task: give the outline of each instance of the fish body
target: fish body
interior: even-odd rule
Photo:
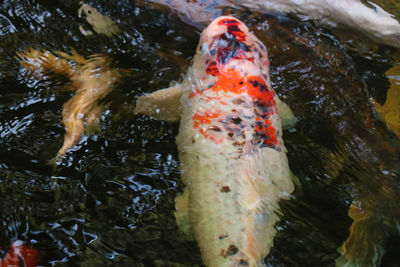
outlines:
[[[282,136],[281,120],[277,108],[277,96],[271,87],[269,75],[269,64],[266,48],[248,29],[243,23],[233,17],[220,17],[213,21],[202,33],[193,64],[182,86],[181,104],[182,108],[179,133],[176,140],[183,172],[182,179],[188,190],[188,220],[201,251],[202,258],[206,266],[262,266],[263,259],[268,253],[276,232],[274,225],[279,219],[278,215],[279,209],[278,203],[281,198],[286,198],[294,189]]]

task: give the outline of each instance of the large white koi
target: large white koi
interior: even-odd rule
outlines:
[[[221,7],[232,6],[236,8],[238,5],[261,13],[276,12],[280,12],[288,14],[296,14],[308,19],[314,20],[321,24],[336,27],[355,30],[363,34],[367,37],[378,42],[398,48],[400,47],[400,23],[393,15],[371,1],[349,0],[239,0],[192,1],[180,0],[151,0],[151,2],[158,3],[166,5],[183,17],[193,23],[206,22],[213,16],[221,11]]]
[[[262,266],[263,260],[269,252],[276,230],[274,226],[279,219],[279,200],[287,197],[295,190],[282,137],[281,117],[294,118],[287,106],[281,102],[271,87],[269,73],[269,63],[266,48],[237,18],[224,16],[217,18],[203,32],[191,67],[182,85],[162,90],[138,99],[136,113],[145,113],[163,118],[168,113],[167,119],[171,120],[171,114],[180,120],[179,134],[176,140],[182,169],[182,180],[187,187],[185,193],[176,199],[177,208],[176,215],[179,225],[186,229],[191,228],[200,248],[203,261],[206,266]]]

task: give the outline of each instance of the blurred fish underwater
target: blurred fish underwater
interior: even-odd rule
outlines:
[[[228,13],[243,21],[268,49],[272,86],[297,117],[297,124],[283,133],[290,167],[301,183],[301,192],[281,202],[281,221],[274,226],[277,231],[271,251],[264,261],[267,266],[330,266],[343,264],[349,260],[361,266],[398,266],[400,259],[397,253],[400,210],[398,112],[397,66],[399,57],[396,42],[398,35],[388,32],[389,39],[341,22],[325,20],[311,14],[297,13],[269,7],[267,11],[256,5],[226,1],[92,1],[85,4],[75,1],[6,1],[1,4],[0,89],[0,176],[1,204],[0,245],[6,248],[22,242],[38,251],[40,266],[203,266],[197,244],[180,232],[174,218],[174,198],[183,190],[175,138],[178,132],[178,124],[133,114],[137,97],[171,85],[171,81],[181,81],[194,54],[200,33],[212,19]],[[394,14],[400,13],[393,1],[364,1],[364,6],[389,19],[396,32],[398,22],[380,8],[377,4]],[[3,267],[9,249],[1,253]]]

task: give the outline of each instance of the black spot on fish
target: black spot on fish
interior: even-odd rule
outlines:
[[[223,186],[222,188],[221,186],[220,192],[226,193],[231,192],[231,190],[229,186]]]
[[[217,132],[221,132],[221,128],[217,126],[213,125],[211,126],[207,129],[213,131]]]
[[[241,98],[235,98],[232,102],[233,104],[238,105],[239,105],[245,102],[246,101]]]
[[[262,83],[260,86],[260,90],[261,92],[269,90],[268,89],[266,85]]]
[[[235,245],[230,245],[227,250],[225,254],[227,256],[232,256],[236,254],[239,250]]]
[[[244,259],[240,259],[239,264],[241,266],[249,266],[249,262],[248,261]]]
[[[220,236],[219,234],[219,238],[218,236],[219,240],[222,240],[230,236],[227,234],[221,234]]]
[[[235,141],[234,143],[233,141],[233,146],[238,147],[239,146],[240,147],[245,145],[245,141],[239,142],[240,141]]]
[[[239,124],[242,122],[242,119],[239,117],[235,118],[232,118],[233,123],[238,125]]]

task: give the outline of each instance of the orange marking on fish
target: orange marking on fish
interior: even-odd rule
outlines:
[[[195,120],[194,128],[198,128],[200,124],[204,125],[205,124],[210,124],[212,120],[213,119],[219,117],[219,115],[222,113],[219,111],[207,111],[205,112],[196,112],[192,118],[194,122]]]
[[[195,129],[199,129],[199,132],[206,138],[212,140],[215,144],[219,144],[223,142],[223,138],[209,130],[210,127],[212,130],[212,122],[221,115],[221,111],[217,110],[214,111],[198,112],[197,112],[193,115],[192,119],[194,123],[194,127]],[[205,127],[200,127],[202,126],[207,126]]]
[[[224,72],[219,72],[218,79],[213,87],[209,89],[215,92],[223,91],[225,93],[230,92],[236,94],[247,93],[251,97],[253,101],[258,100],[263,100],[265,104],[275,105],[274,96],[272,90],[269,90],[263,78],[259,76],[245,76],[240,72],[234,69],[229,69]],[[202,94],[199,90],[197,93]],[[208,88],[203,91],[209,90]]]
[[[210,133],[210,131],[206,129],[202,128],[200,128],[199,132],[206,138],[211,140],[212,141],[216,144],[221,144],[223,142],[223,138],[221,137],[216,137]]]
[[[190,98],[188,99],[190,99],[196,96],[199,96],[203,93],[199,90],[196,89],[191,92],[190,93],[188,97]]]
[[[192,91],[189,95],[190,99],[196,96],[202,96],[207,103],[212,99],[219,99],[223,96],[220,94],[232,93],[237,95],[242,94],[246,94],[250,96],[256,108],[261,109],[256,119],[257,123],[254,127],[254,135],[256,139],[261,141],[263,145],[273,147],[278,145],[278,139],[276,135],[276,131],[269,119],[273,112],[276,112],[276,104],[274,100],[274,95],[273,91],[269,89],[262,77],[258,76],[246,76],[237,70],[230,68],[223,72],[218,72],[217,76],[217,80],[213,86],[205,89],[203,91],[197,90]],[[220,95],[220,97],[211,97],[203,94],[206,92],[212,90],[216,95]],[[192,118],[194,121],[194,128],[197,129],[199,124],[199,119],[196,115]],[[214,138],[204,130],[201,133],[208,139]],[[222,142],[221,137],[214,141],[219,142]]]

